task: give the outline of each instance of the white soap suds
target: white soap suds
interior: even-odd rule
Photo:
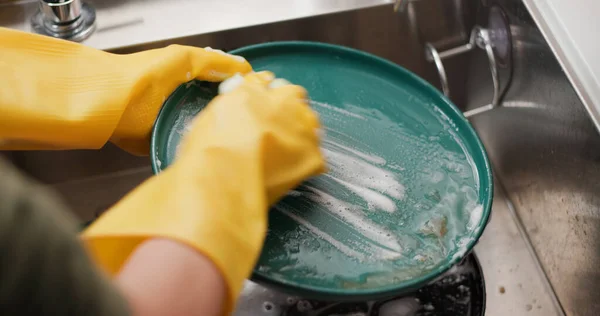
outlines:
[[[367,206],[369,210],[382,210],[389,213],[392,213],[398,209],[394,201],[382,194],[371,189],[353,184],[343,180],[331,175],[324,175],[327,177],[335,181],[344,186],[348,189],[352,191],[357,195],[367,201]]]
[[[244,79],[242,75],[237,72],[235,75],[225,80],[219,84],[218,93],[221,94],[227,93],[235,89],[242,84]],[[274,78],[269,85],[269,88],[278,88],[286,85],[290,85],[291,83],[285,79],[279,78]]]
[[[347,246],[367,254],[370,260],[394,260],[402,257],[403,248],[395,232],[372,221],[368,216],[369,212],[375,212],[380,211],[390,213],[397,211],[396,200],[401,200],[405,194],[405,187],[397,180],[397,175],[385,169],[386,160],[380,157],[343,143],[340,139],[333,139],[329,137],[323,140],[321,149],[328,163],[329,172],[321,177],[331,181],[318,181],[318,188],[311,184],[304,185],[302,190],[293,190],[287,195],[299,198],[304,197],[324,208],[365,238],[360,241],[353,241],[352,245]],[[330,186],[345,188],[366,203],[361,205],[344,201],[328,192]]]
[[[427,311],[431,311],[435,310],[435,307],[430,303],[424,305],[424,309]]]
[[[450,260],[453,261],[464,257],[469,249],[468,248],[468,244],[474,239],[471,237],[462,237],[457,243],[455,248],[455,252]]]
[[[469,230],[475,229],[478,225],[482,224],[480,222],[483,215],[483,206],[481,205],[477,205],[476,207],[471,210],[469,221],[468,226],[467,226]]]
[[[291,190],[286,194],[289,196],[295,197],[299,197],[303,195],[303,193],[296,190]]]
[[[300,194],[317,203],[326,207],[326,209],[346,223],[350,225],[365,237],[373,242],[369,253],[378,259],[392,259],[401,257],[402,247],[392,232],[378,225],[367,218],[361,210],[353,205],[340,200],[331,195],[311,186],[305,186],[309,191],[300,193]]]
[[[276,78],[269,84],[269,88],[273,88],[272,89],[292,84],[290,82],[284,79],[280,78]]]
[[[405,297],[398,299],[392,300],[385,303],[379,308],[379,316],[412,316],[416,315],[420,308],[420,304],[412,297]]]
[[[182,132],[185,134],[189,133],[191,131],[192,127],[192,123],[194,119],[194,117],[192,116],[188,116],[184,118],[184,128]]]
[[[388,167],[391,169],[399,171],[405,171],[405,168],[400,166],[396,164],[387,164],[387,168]]]
[[[483,215],[483,206],[479,204],[470,210],[470,215],[468,225],[467,223],[467,228],[471,233],[464,236],[459,239],[456,243],[454,248],[455,252],[452,257],[452,261],[462,258],[466,255],[469,250],[469,244],[473,242],[475,239],[474,231],[475,232],[477,227],[481,224],[481,219]]]
[[[235,74],[235,75],[225,80],[219,84],[218,91],[219,94],[223,94],[232,91],[238,87],[243,81],[244,80],[242,75],[238,73]]]
[[[312,105],[319,106],[338,113],[352,117],[361,119],[365,119],[364,117],[360,115],[331,105],[326,103],[309,100],[309,103]]]
[[[339,241],[330,235],[319,229],[306,220],[289,211],[285,209],[278,204],[275,208],[295,221],[305,227],[315,235],[329,243],[337,249],[346,255],[360,260],[365,260],[366,258],[365,254],[358,252]]]
[[[396,178],[395,174],[372,164],[367,161],[360,159],[351,153],[341,151],[333,146],[326,142],[322,150],[326,158],[328,164],[331,169],[330,174],[360,187],[368,188],[387,195],[398,200],[403,200],[405,193],[405,187]],[[377,201],[372,201],[375,205]]]
[[[365,153],[347,146],[334,142],[328,139],[324,139],[323,142],[331,146],[337,147],[353,154],[363,159],[376,164],[379,165],[385,165],[387,161],[383,158],[376,155],[370,154]]]
[[[424,262],[428,259],[425,256],[418,254],[413,257],[413,260],[421,262]]]

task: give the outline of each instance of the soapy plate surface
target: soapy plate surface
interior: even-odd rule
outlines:
[[[422,286],[462,259],[475,244],[488,220],[493,192],[490,166],[484,150],[476,134],[459,110],[434,88],[410,72],[394,64],[365,53],[341,47],[300,41],[256,45],[232,52],[246,57],[256,70],[270,70],[279,77],[304,86],[309,92],[310,104],[319,114],[324,130],[322,149],[329,167],[328,173],[310,180],[291,192],[273,208],[270,214],[269,230],[263,250],[254,272],[253,279],[303,296],[324,299],[369,299],[393,295]],[[167,101],[157,120],[152,140],[152,162],[155,173],[165,168],[176,158],[178,144],[190,121],[216,94],[216,87],[211,84],[192,82],[180,87]]]

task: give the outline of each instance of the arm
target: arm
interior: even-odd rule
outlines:
[[[226,285],[220,273],[211,261],[186,245],[165,239],[152,239],[140,245],[135,251],[116,279],[116,288],[90,261],[77,237],[79,226],[64,207],[45,189],[24,178],[12,167],[0,160],[0,271],[0,315],[23,314],[39,315],[88,316],[120,316],[131,315],[156,316],[171,315],[221,315],[226,293]]]
[[[117,277],[117,282],[130,304],[134,315],[143,316],[191,316],[195,315],[212,316],[222,315],[227,291],[227,287],[224,280],[219,271],[212,262],[192,248],[180,243],[166,239],[151,239],[138,246]]]
[[[33,315],[92,316],[120,316],[133,315],[146,316],[221,315],[226,295],[226,285],[220,273],[211,261],[186,245],[166,239],[151,239],[139,246],[116,278],[116,286],[98,270],[88,257],[77,236],[79,226],[64,207],[44,188],[23,177],[12,167],[0,160],[0,281],[0,315],[29,314]]]

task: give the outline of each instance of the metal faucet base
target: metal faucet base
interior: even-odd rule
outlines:
[[[40,10],[38,10],[31,20],[31,24],[32,28],[36,33],[62,39],[78,42],[80,42],[86,39],[92,34],[96,27],[96,13],[93,7],[83,2],[81,10],[81,15],[74,21],[67,23],[58,23],[49,21],[44,18],[44,13]]]

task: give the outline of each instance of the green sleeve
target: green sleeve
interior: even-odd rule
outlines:
[[[0,160],[0,315],[55,315],[116,316],[129,315],[125,301],[119,294],[108,279],[93,265],[79,241],[77,223],[65,207],[43,187],[25,178],[4,161]]]

